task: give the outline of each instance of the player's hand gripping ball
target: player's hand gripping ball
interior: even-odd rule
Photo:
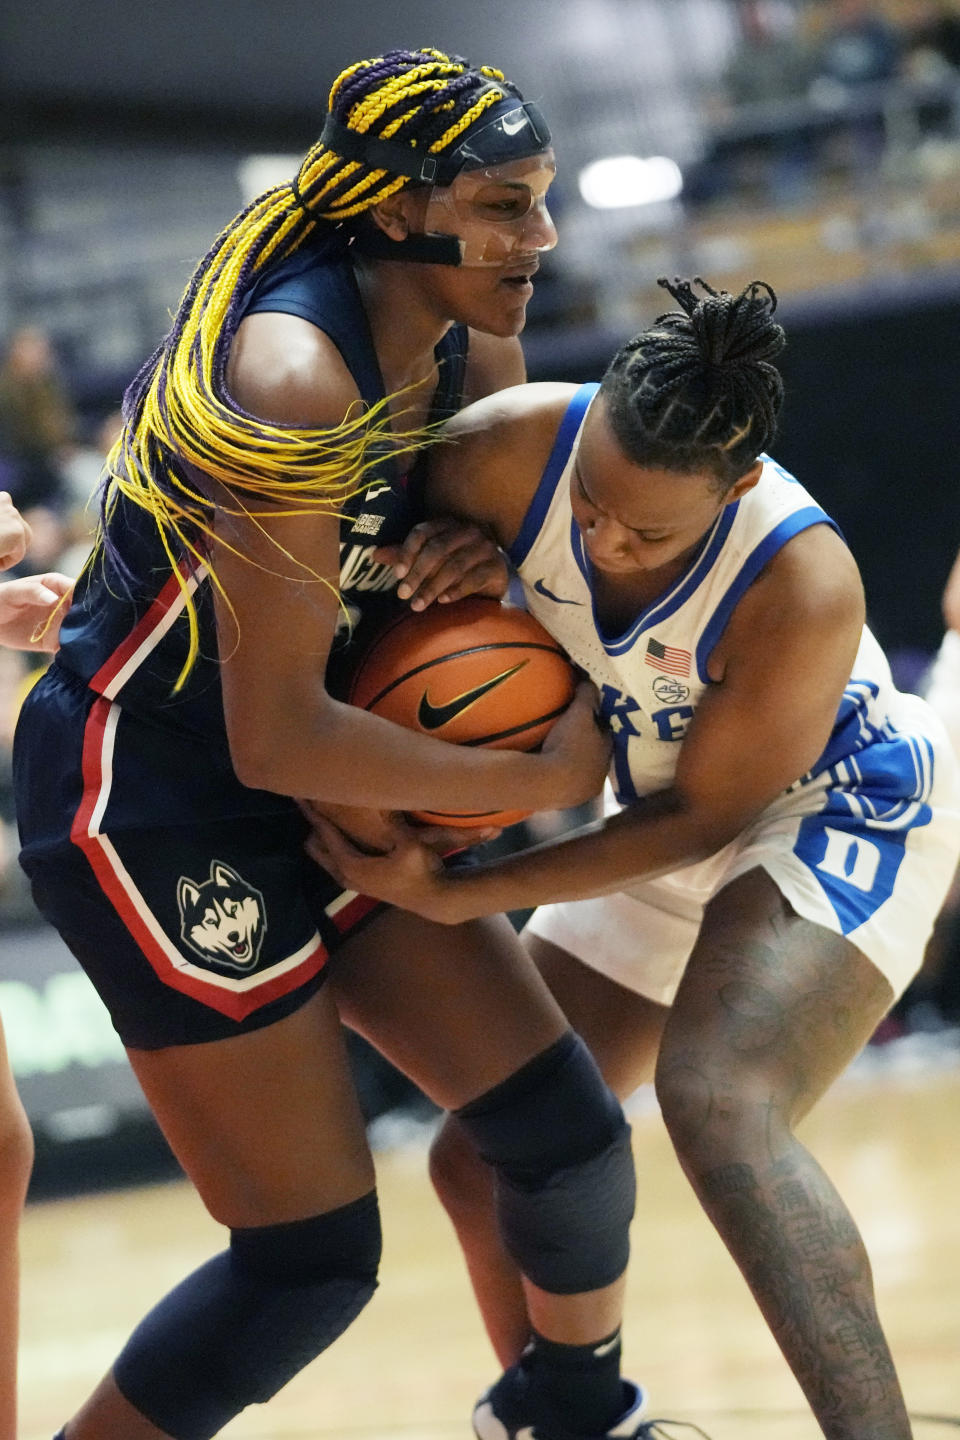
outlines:
[[[350,694],[351,703],[405,727],[455,744],[496,749],[536,750],[575,695],[577,674],[558,642],[530,614],[488,598],[472,597],[451,604],[405,615],[382,633],[365,654],[354,676]],[[469,827],[480,825],[507,826],[527,817],[528,810],[479,813],[412,812],[415,818],[429,824]]]

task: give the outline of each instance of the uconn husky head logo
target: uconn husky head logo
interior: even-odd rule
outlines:
[[[209,879],[199,883],[183,876],[179,878],[177,893],[181,919],[181,935],[186,944],[205,960],[218,962],[243,971],[251,970],[257,962],[266,925],[263,898],[260,892],[245,882],[239,874],[223,862],[213,860]]]

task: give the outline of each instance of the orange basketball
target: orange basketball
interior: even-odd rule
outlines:
[[[557,641],[528,613],[485,597],[472,598],[407,614],[386,630],[365,654],[352,680],[351,703],[413,730],[460,745],[529,750],[537,747],[569,704],[577,684],[574,669]],[[510,825],[526,817],[528,811],[515,810],[477,814],[418,811],[413,814],[422,821],[455,826]]]

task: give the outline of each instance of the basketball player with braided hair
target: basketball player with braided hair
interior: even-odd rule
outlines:
[[[327,823],[310,845],[345,882],[444,922],[538,905],[524,936],[553,992],[621,1098],[654,1075],[662,1113],[685,1173],[740,1269],[825,1434],[835,1440],[908,1440],[911,1425],[875,1306],[869,1261],[853,1218],[793,1129],[865,1042],[915,971],[956,864],[960,821],[956,768],[944,730],[924,701],[895,691],[884,656],[864,623],[864,601],[855,563],[825,511],[769,456],[784,386],[774,361],[784,342],[771,289],[758,281],[734,296],[694,281],[662,282],[679,306],[619,350],[598,387],[542,384],[506,391],[464,411],[448,426],[449,443],[433,452],[429,507],[480,523],[512,555],[530,608],[595,682],[614,743],[610,800],[604,820],[556,841],[465,869],[448,869],[407,836],[385,858],[362,857]],[[527,1326],[520,1290],[493,1223],[494,1203],[475,1141],[453,1117],[446,1122],[432,1154],[435,1182],[458,1231],[485,1320],[506,1372],[480,1404],[474,1424],[483,1440],[518,1434],[538,1358],[520,1354]],[[399,556],[415,590],[429,583],[415,537]]]
[[[334,82],[323,132],[294,179],[263,194],[223,231],[191,279],[169,334],[125,395],[125,429],[107,464],[98,546],[63,624],[58,658],[30,693],[18,727],[15,766],[24,863],[40,910],[59,930],[103,996],[154,1114],[212,1215],[229,1229],[229,1246],[174,1289],[140,1323],[104,1380],[61,1433],[69,1440],[207,1440],[249,1404],[265,1402],[344,1331],[374,1293],[382,1242],[373,1167],[342,1040],[341,1018],[364,1033],[485,1145],[504,1193],[503,1238],[523,1274],[544,1357],[531,1416],[562,1415],[566,1434],[641,1434],[642,1390],[620,1378],[618,1329],[634,1187],[628,1128],[619,1104],[504,921],[447,930],[345,891],[306,855],[304,802],[327,806],[346,825],[377,810],[575,804],[601,789],[609,752],[585,692],[539,755],[466,753],[347,707],[337,689],[352,652],[398,603],[396,575],[376,548],[404,538],[418,507],[417,453],[462,402],[524,378],[518,338],[540,255],[556,242],[545,199],[555,169],[545,121],[498,72],[429,50],[397,51],[353,65]],[[491,584],[487,539],[475,528],[440,524],[430,530],[431,553],[464,573],[448,592]],[[334,950],[338,975],[357,971],[352,993],[324,985]],[[392,827],[375,819],[367,843]]]

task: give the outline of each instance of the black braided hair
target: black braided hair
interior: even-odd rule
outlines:
[[[691,474],[702,471],[713,476],[725,492],[772,442],[783,397],[783,380],[772,360],[785,346],[784,329],[772,319],[777,303],[775,292],[764,281],[754,281],[738,295],[717,291],[699,277],[692,280],[659,278],[658,283],[681,305],[622,346],[608,367],[601,384],[608,420],[624,453],[636,464]]]

